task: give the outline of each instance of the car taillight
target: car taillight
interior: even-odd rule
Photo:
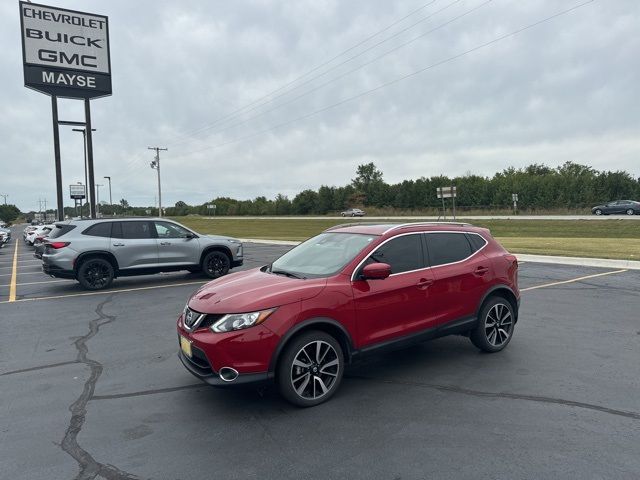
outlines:
[[[54,249],[60,249],[65,247],[69,245],[71,243],[69,242],[49,242],[47,245]]]

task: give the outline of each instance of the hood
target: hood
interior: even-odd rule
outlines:
[[[326,285],[327,279],[323,278],[302,280],[263,272],[259,268],[231,274],[204,285],[192,296],[188,303],[193,310],[204,313],[245,313],[283,305],[314,297],[319,294]]]

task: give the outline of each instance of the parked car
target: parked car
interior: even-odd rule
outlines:
[[[43,235],[48,235],[55,227],[55,225],[42,225],[32,230],[26,234],[25,238],[25,242],[29,245],[33,246],[36,238]]]
[[[596,206],[592,208],[592,214],[598,215],[621,214],[633,215],[640,214],[640,202],[629,200],[621,200],[617,201],[614,201],[601,205]]]
[[[338,390],[346,364],[371,353],[453,334],[467,335],[476,347],[487,352],[499,352],[510,342],[518,316],[520,298],[517,281],[518,262],[486,230],[466,224],[419,223],[398,225],[336,226],[297,246],[269,265],[237,273],[208,283],[191,296],[177,321],[180,359],[188,371],[206,383],[216,386],[235,385],[275,381],[281,394],[297,406],[314,406],[328,399]]]
[[[8,233],[2,229],[0,229],[0,248],[2,248],[6,245],[5,244],[9,242],[10,237]]]
[[[365,213],[363,210],[356,208],[352,208],[345,211],[341,212],[341,216],[344,217],[354,217],[359,216],[361,217],[365,215]]]
[[[243,246],[240,241],[229,237],[199,234],[175,222],[165,219],[119,218],[111,219],[72,220],[57,223],[45,243],[43,257],[43,272],[55,277],[75,279],[86,289],[97,290],[108,287],[114,279],[120,276],[142,275],[163,272],[185,270],[193,272],[201,271],[212,279],[228,274],[229,269],[243,264]]]
[[[0,234],[5,234],[3,235],[5,238],[5,243],[7,243],[10,241],[11,237],[11,229],[9,228],[4,227],[0,227]]]
[[[42,259],[42,256],[44,252],[44,247],[46,243],[46,239],[49,237],[50,231],[48,232],[39,234],[35,238],[33,243],[34,249],[34,257],[38,259]]]

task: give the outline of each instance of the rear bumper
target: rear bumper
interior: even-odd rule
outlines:
[[[48,275],[59,278],[70,279],[75,279],[75,272],[72,270],[66,270],[56,266],[43,262],[43,272]]]
[[[180,350],[177,355],[187,370],[197,378],[206,383],[212,386],[219,387],[252,386],[257,386],[268,383],[272,380],[273,376],[267,372],[254,373],[248,374],[239,374],[235,380],[229,382],[221,379],[218,374],[211,367],[207,368],[196,364],[191,360]]]

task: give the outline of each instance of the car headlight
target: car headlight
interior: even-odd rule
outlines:
[[[276,307],[272,309],[248,313],[230,314],[226,315],[212,325],[211,330],[216,333],[221,333],[248,328],[252,326],[257,325],[265,321],[270,315],[276,311]]]

